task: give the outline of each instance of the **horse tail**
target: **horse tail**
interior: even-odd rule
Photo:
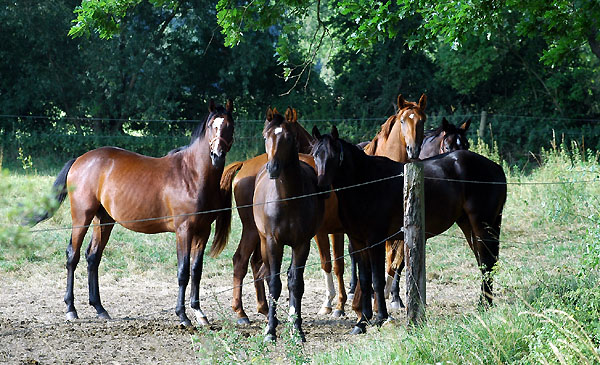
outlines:
[[[223,204],[223,210],[218,213],[215,226],[215,234],[209,255],[212,257],[217,257],[224,249],[227,243],[231,225],[231,221],[232,181],[238,170],[243,166],[243,162],[234,162],[226,167],[222,175],[220,183],[220,191]]]
[[[63,202],[67,195],[67,189],[66,182],[69,170],[72,166],[76,160],[76,158],[68,161],[59,173],[53,185],[52,190],[55,194],[54,200],[58,203],[50,208],[46,208],[46,210],[31,217],[27,219],[27,223],[33,226],[51,217],[55,213],[58,208]]]

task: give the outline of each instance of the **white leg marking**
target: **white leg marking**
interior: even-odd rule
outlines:
[[[331,313],[332,307],[332,301],[335,297],[335,290],[332,273],[327,273],[323,271],[323,275],[326,283],[325,298],[321,307],[318,314],[327,314]]]
[[[191,310],[193,311],[198,324],[203,325],[207,325],[208,323],[207,317],[205,315],[201,309],[200,308],[198,309],[193,309]]]

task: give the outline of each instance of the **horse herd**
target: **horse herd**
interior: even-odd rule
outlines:
[[[67,162],[52,186],[59,204],[69,195],[73,231],[67,250],[67,285],[65,297],[68,321],[78,318],[73,296],[74,274],[87,228],[92,228],[92,237],[85,256],[88,263],[89,301],[100,318],[111,318],[100,302],[98,267],[113,226],[117,223],[133,231],[145,233],[174,232],[176,236],[179,290],[176,309],[181,325],[192,326],[185,307],[185,292],[191,276],[190,306],[198,324],[209,324],[200,306],[199,289],[205,251],[212,222],[216,220],[214,240],[209,254],[216,257],[228,242],[233,192],[242,224],[242,235],[233,259],[233,291],[232,306],[240,324],[250,323],[242,304],[242,282],[251,264],[259,313],[269,316],[265,340],[276,340],[276,307],[282,288],[280,276],[284,244],[292,248],[292,261],[288,271],[289,315],[303,341],[301,305],[304,288],[303,275],[312,236],[317,243],[326,284],[326,296],[319,313],[342,316],[347,298],[344,282],[344,233],[349,237],[349,251],[358,268],[358,279],[352,279],[351,292],[356,287],[352,306],[360,318],[351,333],[365,333],[367,323],[380,324],[388,318],[385,298],[392,288],[392,307],[402,307],[397,280],[403,266],[403,199],[402,178],[403,164],[420,158],[424,166],[425,184],[425,229],[427,238],[440,234],[456,223],[463,232],[482,272],[481,304],[492,304],[492,281],[490,273],[498,258],[500,226],[506,195],[506,179],[501,166],[469,150],[465,134],[470,122],[457,127],[444,120],[439,128],[424,133],[426,95],[417,102],[408,102],[399,94],[396,113],[388,118],[372,141],[354,146],[341,138],[335,126],[325,135],[315,126],[310,134],[298,123],[296,110],[288,108],[284,115],[268,108],[263,134],[266,153],[248,160],[225,165],[225,158],[234,140],[233,102],[229,100],[223,108],[210,101],[208,117],[193,132],[190,144],[159,158],[149,157],[114,147],[97,148]],[[332,269],[337,278],[338,299],[334,311],[332,301],[335,296]],[[33,219],[37,223],[49,217],[50,211]],[[373,322],[373,295],[375,299],[377,315]],[[269,302],[265,294],[264,281],[269,285]],[[335,260],[331,260],[329,237]]]

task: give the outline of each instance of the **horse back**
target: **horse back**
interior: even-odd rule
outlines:
[[[438,234],[449,228],[455,221],[469,217],[486,222],[491,225],[497,220],[502,211],[506,198],[506,178],[501,166],[481,155],[465,150],[461,150],[424,160],[426,229],[428,237]]]
[[[157,158],[142,155],[115,147],[103,147],[88,152],[77,158],[71,169],[67,178],[72,214],[79,212],[96,211],[101,205],[115,221],[123,222],[173,215],[183,212],[194,212],[198,193],[197,186],[183,183],[185,178],[177,167],[181,165],[180,156],[174,155]],[[173,230],[172,220],[153,221],[125,224],[126,228],[145,233],[153,233]]]

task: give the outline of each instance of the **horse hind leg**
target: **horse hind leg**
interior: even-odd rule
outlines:
[[[257,305],[257,312],[265,316],[269,315],[268,314],[268,305],[265,292],[264,278],[261,277],[261,272],[260,270],[263,264],[262,258],[259,245],[257,247],[252,255],[250,259],[250,263],[253,274]],[[262,275],[263,277],[266,273]]]
[[[100,207],[93,221],[94,225],[92,229],[92,239],[86,251],[86,257],[88,265],[89,304],[96,309],[98,318],[107,319],[112,319],[101,303],[99,288],[98,269],[104,249],[107,243],[114,225],[114,219],[110,217],[103,207]]]
[[[390,306],[391,309],[398,310],[405,307],[401,299],[400,294],[400,283],[401,273],[405,265],[404,260],[404,241],[400,240],[395,242],[395,257],[390,266],[393,272],[393,279],[391,284],[391,288],[390,292],[392,299]]]
[[[238,317],[237,324],[250,324],[248,316],[244,310],[242,298],[243,280],[247,273],[249,262],[252,256],[252,260],[260,259],[260,254],[257,256],[252,253],[260,249],[260,239],[252,218],[252,223],[247,223],[243,220],[242,236],[233,258],[233,283],[232,308]],[[257,296],[257,300],[260,295],[259,290],[262,286],[262,298],[265,298],[264,284],[257,281],[255,285]],[[254,272],[255,263],[253,263],[252,268]],[[252,224],[253,228],[247,228]],[[266,308],[266,300],[263,299]],[[259,268],[261,263],[257,263]],[[269,310],[267,309],[264,314]]]
[[[333,313],[333,316],[338,318],[345,315],[345,311],[344,307],[347,300],[347,296],[345,290],[343,274],[344,274],[344,234],[335,234],[331,236],[333,252],[333,269],[335,274],[337,278],[338,288],[338,303]]]
[[[78,319],[78,315],[74,303],[74,294],[73,290],[74,284],[74,273],[80,259],[80,252],[83,241],[89,225],[93,218],[93,213],[77,210],[72,203],[72,208],[71,208],[73,220],[72,221],[73,228],[69,244],[66,250],[66,258],[67,280],[66,291],[64,297],[64,301],[66,305],[66,316],[67,320],[71,320]]]
[[[457,222],[464,234],[476,258],[479,267],[482,273],[481,295],[479,301],[480,305],[487,307],[493,304],[492,284],[493,280],[491,276],[492,271],[498,259],[500,223],[498,218],[491,226],[480,220],[469,216],[469,219],[464,219]]]

